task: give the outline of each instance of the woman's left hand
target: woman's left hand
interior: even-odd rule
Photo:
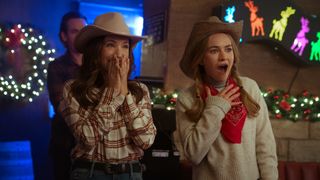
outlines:
[[[127,83],[128,79],[128,75],[130,63],[128,62],[130,61],[128,57],[120,56],[122,57],[115,57],[116,61],[116,67],[118,71],[118,73],[120,84],[120,93],[124,95],[127,95],[128,93],[128,87]]]

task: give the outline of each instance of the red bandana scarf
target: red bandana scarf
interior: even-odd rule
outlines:
[[[247,112],[245,107],[242,102],[241,104],[232,107],[227,113],[222,121],[221,133],[225,139],[226,140],[231,143],[241,143],[241,139],[242,131],[246,117],[247,117]],[[207,85],[210,89],[212,97],[213,96],[217,95],[219,92],[216,88],[211,85]],[[229,78],[227,82],[227,85],[233,84],[233,88],[237,87],[238,86],[235,81],[231,78]],[[202,99],[204,100],[208,97],[205,91],[201,94]],[[238,97],[238,98],[233,101],[241,101],[240,97]]]

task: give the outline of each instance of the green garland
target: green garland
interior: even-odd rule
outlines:
[[[271,118],[280,119],[286,119],[294,121],[303,120],[307,121],[316,122],[320,121],[320,104],[319,97],[311,94],[307,91],[304,91],[300,94],[296,96],[291,95],[281,90],[273,90],[269,89],[267,90],[262,90],[262,95],[265,100],[270,113]],[[155,105],[160,105],[164,107],[168,110],[174,110],[178,94],[176,91],[168,94],[164,93],[161,89],[157,88],[153,88],[152,91],[153,97],[151,102]]]
[[[274,90],[268,89],[262,93],[267,105],[270,112],[273,118],[282,119],[288,119],[294,121],[303,120],[315,122],[320,120],[320,104],[319,97],[314,95],[307,91],[303,91],[302,93],[297,95],[298,96],[291,95],[281,90]]]
[[[178,95],[177,91],[175,91],[171,93],[166,93],[159,88],[154,88],[153,86],[152,91],[152,102],[153,106],[160,106],[166,108],[168,110],[174,110],[175,108],[176,102]]]
[[[39,96],[41,92],[45,89],[46,78],[47,74],[47,64],[54,59],[55,50],[49,48],[45,38],[30,26],[23,26],[20,24],[17,25],[9,26],[0,25],[0,98],[5,99],[21,101],[27,101],[32,102],[35,97]]]

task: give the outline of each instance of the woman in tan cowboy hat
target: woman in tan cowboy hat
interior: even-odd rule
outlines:
[[[117,13],[107,13],[99,16],[95,19],[94,23],[83,28],[77,36],[75,41],[75,45],[79,52],[83,53],[83,62],[78,77],[74,80],[65,84],[63,95],[63,100],[60,102],[59,109],[65,120],[72,132],[76,140],[76,145],[72,152],[73,165],[71,175],[71,179],[114,179],[124,180],[129,179],[142,179],[142,167],[139,161],[143,155],[143,150],[151,146],[155,137],[156,131],[151,114],[151,102],[148,90],[144,84],[127,80],[132,69],[133,63],[132,49],[143,37],[131,35],[128,27],[125,23],[121,14]]]
[[[181,159],[187,159],[192,165],[192,174],[193,179],[206,180],[206,179],[229,180],[233,179],[242,180],[250,180],[263,179],[274,180],[278,179],[276,148],[274,137],[268,116],[268,111],[265,103],[258,86],[255,81],[246,77],[239,76],[237,70],[237,63],[239,63],[239,51],[237,46],[242,32],[243,22],[230,23],[222,23],[218,18],[213,16],[204,21],[197,22],[194,26],[188,41],[180,66],[182,70],[187,76],[195,81],[193,86],[180,92],[177,102],[176,113],[177,129],[175,133],[175,142],[181,155]]]

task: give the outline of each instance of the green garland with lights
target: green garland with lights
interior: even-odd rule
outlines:
[[[296,96],[288,94],[284,91],[280,90],[273,90],[269,89],[265,91],[262,90],[263,97],[264,97],[269,110],[273,118],[280,119],[288,119],[294,121],[302,120],[315,122],[320,120],[320,104],[319,97],[312,94],[306,90]]]
[[[171,93],[166,93],[159,88],[156,88],[152,87],[152,93],[151,91],[152,97],[152,102],[153,106],[158,106],[166,108],[168,110],[174,110],[175,108],[176,102],[178,95],[177,91],[175,91]]]
[[[48,62],[54,59],[55,50],[48,47],[48,44],[42,35],[40,34],[30,26],[23,26],[20,24],[10,26],[0,26],[0,98],[15,100],[32,102],[35,97],[39,96],[41,92],[45,89]]]
[[[278,119],[286,119],[294,121],[303,120],[305,121],[318,122],[320,121],[320,101],[318,96],[312,95],[309,91],[304,91],[300,94],[296,96],[291,95],[281,90],[274,90],[268,89],[266,90],[262,90],[262,95],[265,100],[269,110],[271,118]],[[152,101],[153,105],[161,105],[168,110],[174,110],[178,94],[176,91],[168,94],[164,93],[161,89],[157,88],[152,88],[152,92],[153,96]]]

